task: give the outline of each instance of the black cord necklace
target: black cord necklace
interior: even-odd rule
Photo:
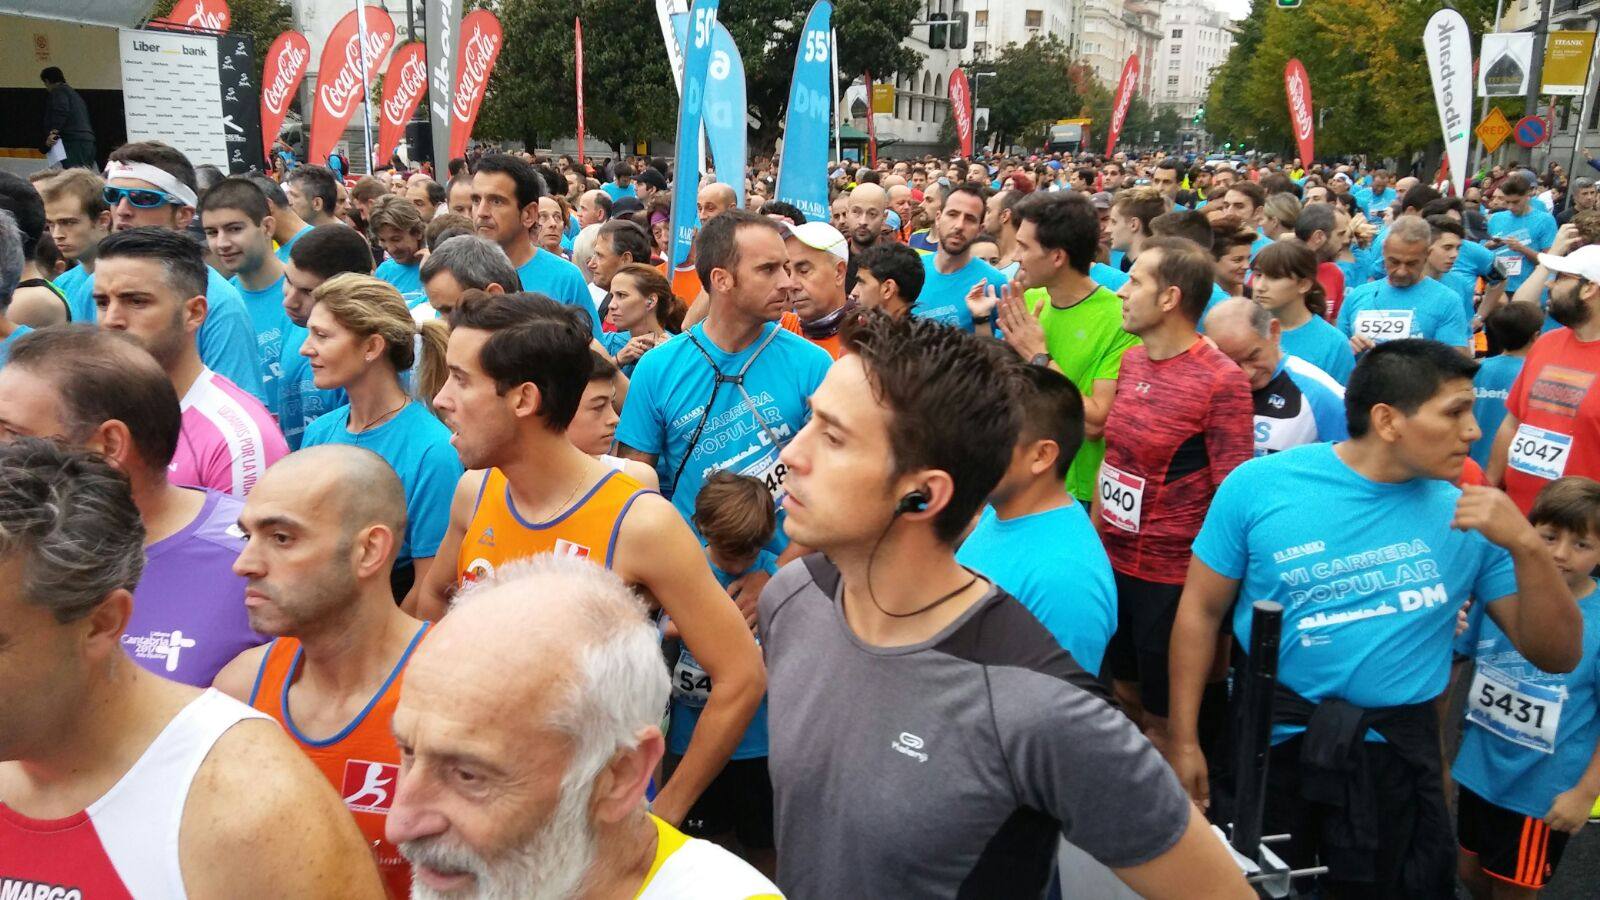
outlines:
[[[874,593],[869,589],[869,599],[881,614],[894,618],[909,618],[925,613],[947,602],[965,591],[978,581],[978,575],[973,575],[966,583],[926,605],[911,612],[901,613],[890,612],[877,603]]]

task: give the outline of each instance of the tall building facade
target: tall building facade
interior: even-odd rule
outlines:
[[[1187,121],[1204,105],[1214,70],[1224,62],[1232,48],[1237,30],[1228,16],[1196,0],[1165,3],[1160,24],[1161,37],[1152,69],[1154,101],[1159,106],[1173,107]]]

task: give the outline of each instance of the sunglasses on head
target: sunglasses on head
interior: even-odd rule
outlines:
[[[156,208],[165,205],[182,205],[181,201],[166,192],[154,189],[128,188],[108,185],[103,188],[103,198],[108,206],[115,207],[125,198],[133,207],[144,209]]]

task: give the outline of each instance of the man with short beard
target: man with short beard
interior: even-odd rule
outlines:
[[[972,246],[978,236],[985,210],[986,190],[980,183],[968,182],[951,189],[944,199],[935,227],[939,239],[937,252],[923,257],[926,278],[913,314],[942,321],[971,333],[976,327],[967,302],[968,295],[976,290],[981,294],[984,283],[998,291],[1006,285],[1006,279],[996,268],[972,254]]]
[[[1487,473],[1492,483],[1503,481],[1506,491],[1525,514],[1531,509],[1535,496],[1547,483],[1563,476],[1600,477],[1600,391],[1591,395],[1589,387],[1600,373],[1600,360],[1595,352],[1600,331],[1600,245],[1587,245],[1560,257],[1541,253],[1537,262],[1555,275],[1549,286],[1548,315],[1564,327],[1546,333],[1535,342],[1506,402],[1507,413],[1495,437]]]
[[[232,569],[247,581],[245,603],[252,629],[277,639],[239,654],[218,673],[214,687],[276,720],[340,792],[372,850],[391,899],[409,896],[412,869],[392,844],[382,842],[401,760],[389,730],[405,667],[428,627],[396,607],[389,575],[406,530],[406,496],[400,480],[383,458],[365,448],[324,444],[287,456],[266,473],[237,516],[245,541]]]
[[[849,194],[846,221],[851,253],[860,253],[877,244],[881,239],[889,199],[886,190],[875,184],[860,184]]]
[[[392,724],[402,760],[386,834],[414,867],[412,896],[421,900],[456,897],[514,900],[631,897],[647,900],[755,900],[780,897],[776,887],[746,864],[711,842],[689,838],[648,811],[645,790],[665,748],[658,724],[670,690],[656,631],[637,598],[616,574],[580,559],[543,556],[502,565],[493,576],[468,586],[410,663]]]

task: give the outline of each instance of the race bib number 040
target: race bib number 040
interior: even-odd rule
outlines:
[[[1545,754],[1553,754],[1565,691],[1561,687],[1536,684],[1520,680],[1497,668],[1480,664],[1468,696],[1468,720],[1501,738]]]
[[[1146,483],[1145,479],[1122,471],[1108,464],[1102,464],[1099,480],[1099,495],[1101,506],[1101,517],[1107,523],[1125,531],[1136,533],[1140,531],[1142,500]]]
[[[1530,476],[1544,480],[1554,480],[1562,477],[1571,451],[1572,437],[1561,433],[1535,427],[1523,423],[1518,428],[1511,443],[1509,455],[1509,467]]]
[[[1413,335],[1414,312],[1410,310],[1364,310],[1356,313],[1354,323],[1354,334],[1368,338],[1376,343],[1409,338]]]

